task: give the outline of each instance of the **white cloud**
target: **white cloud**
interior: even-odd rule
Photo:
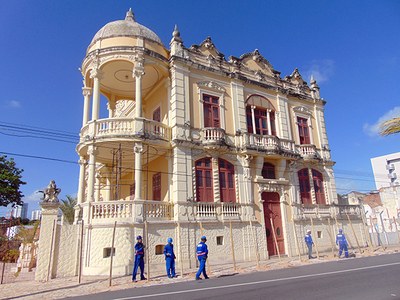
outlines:
[[[5,107],[9,108],[13,108],[17,109],[21,107],[21,103],[19,101],[15,100],[8,100],[10,101],[5,101]]]
[[[333,60],[329,59],[325,59],[321,60],[313,60],[310,64],[306,69],[305,74],[308,81],[310,81],[312,75],[317,82],[318,83],[322,83],[328,81],[330,78],[334,73],[335,66],[335,62]]]
[[[41,200],[43,194],[38,192],[39,191],[34,191],[34,192],[27,196],[23,197],[23,200],[25,203],[29,203],[38,202]]]
[[[379,136],[380,126],[381,123],[385,121],[396,117],[400,117],[400,106],[397,106],[387,112],[382,116],[374,123],[373,124],[365,123],[363,126],[364,133],[372,137],[377,136]]]

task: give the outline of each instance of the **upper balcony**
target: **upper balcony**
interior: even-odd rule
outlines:
[[[208,127],[206,128],[201,129],[200,134],[201,141],[204,146],[220,146],[225,145],[225,130],[221,128]]]
[[[88,140],[97,139],[108,139],[131,138],[146,138],[156,140],[160,140],[169,141],[171,137],[171,131],[169,127],[162,123],[151,120],[141,118],[137,119],[131,118],[109,118],[105,119],[101,119],[89,122],[89,123],[82,127],[80,135],[80,142],[82,143]]]
[[[239,147],[243,149],[249,149],[254,150],[265,151],[274,153],[279,154],[283,152],[288,153],[286,154],[296,155],[296,149],[294,141],[287,140],[281,139],[275,136],[270,136],[262,135],[247,133],[242,133],[239,137]]]

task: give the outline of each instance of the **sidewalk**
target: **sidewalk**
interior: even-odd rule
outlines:
[[[45,299],[58,299],[75,296],[79,296],[101,292],[112,291],[144,286],[168,284],[175,282],[181,282],[194,280],[196,270],[192,269],[182,277],[170,279],[163,274],[156,275],[148,281],[139,281],[136,283],[131,283],[131,276],[125,276],[113,278],[112,285],[113,286],[109,287],[108,277],[100,276],[83,276],[81,284],[79,286],[77,277],[57,278],[44,283],[34,281],[18,282],[0,285],[0,299],[36,299],[40,298]],[[282,257],[281,259],[274,257],[267,261],[260,261],[258,268],[255,261],[237,263],[237,268],[234,272],[232,264],[212,265],[212,272],[208,275],[212,278],[231,275],[238,273],[240,274],[259,271],[264,271],[294,267],[303,265],[328,262],[339,259],[337,257],[333,257],[331,253],[323,253],[319,259],[308,260],[303,256],[301,261],[296,257]],[[356,252],[356,257],[362,257],[400,252],[398,247],[392,247],[384,251],[381,247],[370,253],[367,248],[362,254]],[[179,267],[176,272],[179,274]]]

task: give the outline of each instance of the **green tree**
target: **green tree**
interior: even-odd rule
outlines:
[[[6,206],[10,204],[14,206],[23,204],[22,197],[24,196],[20,190],[20,186],[27,183],[21,180],[23,170],[16,167],[16,164],[13,158],[7,159],[7,156],[0,156],[0,206]]]
[[[77,198],[69,195],[66,195],[67,200],[61,200],[60,208],[62,212],[64,217],[69,224],[72,224],[74,221],[74,217],[75,213],[74,208],[77,203]]]
[[[392,134],[399,133],[400,131],[400,117],[397,117],[383,122],[383,123],[380,124],[380,134],[383,136],[391,135]]]

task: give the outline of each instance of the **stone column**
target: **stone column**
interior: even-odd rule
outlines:
[[[89,112],[90,102],[90,98],[92,91],[93,90],[89,87],[84,87],[83,86],[82,91],[84,98],[83,118],[82,126],[84,126],[88,123],[89,119]]]
[[[95,146],[91,145],[90,144],[88,152],[89,156],[89,163],[88,161],[89,167],[88,182],[87,187],[88,191],[87,196],[87,201],[89,202],[93,202],[94,200],[94,190],[96,175],[96,157],[98,152]]]
[[[317,204],[316,201],[316,197],[314,188],[314,184],[312,170],[311,168],[308,168],[309,177],[310,185],[310,189],[312,204]]]
[[[83,202],[85,202],[84,196],[85,192],[85,166],[87,162],[86,161],[83,157],[81,157],[78,162],[80,166],[79,179],[78,189],[77,200],[77,205],[75,208],[75,223],[77,222],[79,218],[80,206]]]
[[[42,210],[41,225],[40,229],[39,246],[37,257],[37,265],[35,275],[35,280],[40,281],[47,281],[55,276],[55,266],[57,259],[55,256],[56,239],[57,235],[57,218],[58,214],[59,202],[44,202],[40,203],[41,208]]]
[[[93,80],[93,95],[92,114],[92,121],[95,120],[99,119],[100,107],[100,82],[102,78],[102,72],[101,70],[96,68],[91,71],[91,75],[90,75]]]
[[[144,72],[144,61],[143,54],[139,55],[135,58],[135,65],[133,71],[133,75],[135,78],[135,100],[136,104],[135,111],[135,133],[138,134],[143,134],[144,132],[144,123],[142,117],[142,77],[145,73]]]
[[[270,114],[271,110],[267,110],[267,129],[269,137],[271,135],[272,135],[271,125]]]
[[[218,156],[214,155],[211,160],[212,169],[213,189],[214,198],[214,202],[221,202],[220,184],[219,177],[219,163]]]
[[[135,155],[135,195],[134,202],[135,200],[134,207],[134,221],[137,222],[143,222],[144,220],[143,209],[143,202],[141,202],[142,198],[142,157],[143,147],[142,143],[135,143],[134,149]]]
[[[255,115],[254,111],[256,107],[257,106],[252,105],[251,107],[252,119],[253,130],[253,134],[256,134],[256,128]]]

